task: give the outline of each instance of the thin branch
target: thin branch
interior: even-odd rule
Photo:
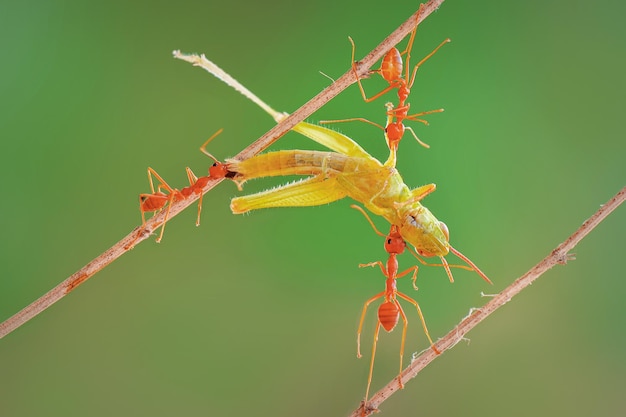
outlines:
[[[626,186],[604,205],[564,242],[555,248],[549,255],[497,295],[483,307],[476,309],[434,345],[442,353],[456,345],[472,329],[500,307],[507,303],[516,295],[531,284],[544,273],[557,264],[564,264],[575,258],[568,253],[613,211],[626,200]],[[371,398],[367,404],[363,404],[350,415],[353,417],[366,416],[377,410],[379,406],[399,389],[398,380],[394,378]],[[415,377],[424,368],[438,356],[433,350],[429,348],[416,357],[402,373],[402,380],[404,384]]]
[[[58,301],[96,273],[130,250],[137,244],[147,239],[163,222],[165,211],[154,216],[147,222],[145,227],[137,227],[129,234],[75,273],[38,299],[17,313],[0,324],[0,339],[25,323]],[[241,160],[247,159],[264,150],[296,125],[328,102],[356,80],[350,68],[345,74],[300,108],[276,125],[260,138],[240,152],[235,158]],[[357,71],[360,76],[366,75],[371,67],[390,49],[401,41],[415,26],[415,21],[418,16],[417,11],[357,64]],[[195,202],[200,196],[194,196],[172,204],[168,214],[168,221]],[[422,21],[438,8],[445,0],[431,0],[422,8],[418,23]],[[203,190],[203,195],[216,186],[222,179],[210,180]]]

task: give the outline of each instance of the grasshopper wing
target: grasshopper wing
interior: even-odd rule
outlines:
[[[297,132],[334,151],[344,155],[349,156],[371,159],[375,159],[371,155],[364,150],[360,145],[350,138],[340,133],[324,127],[304,122],[296,124],[292,130]]]

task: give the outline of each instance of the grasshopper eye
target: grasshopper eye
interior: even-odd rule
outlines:
[[[408,224],[413,227],[418,227],[418,222],[416,216],[412,215],[413,214],[408,214],[405,219]]]
[[[448,241],[450,240],[449,234],[449,230],[446,224],[445,223],[440,221],[440,223],[439,221],[440,227],[445,236]]]

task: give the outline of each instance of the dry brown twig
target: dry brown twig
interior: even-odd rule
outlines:
[[[493,298],[481,308],[475,309],[447,334],[436,342],[435,346],[441,353],[455,346],[472,329],[496,310],[509,302],[516,295],[547,271],[557,264],[564,264],[574,259],[569,252],[613,211],[626,200],[626,187],[623,188],[586,221],[570,236],[563,243],[558,246],[545,258]],[[352,417],[365,416],[377,410],[379,405],[400,389],[397,378],[396,377],[371,398],[367,404],[363,404],[351,414]],[[412,379],[431,362],[439,356],[431,349],[427,349],[412,360],[411,364],[402,372],[402,380],[403,384]]]
[[[0,324],[0,339],[19,327],[58,301],[92,276],[130,250],[137,244],[147,239],[163,222],[165,212],[161,212],[148,220],[145,227],[137,227],[121,240],[45,294],[23,309]],[[269,131],[238,154],[234,158],[241,160],[247,159],[261,152],[302,121],[356,81],[352,69],[348,69],[346,73],[312,99],[290,115],[286,117]],[[418,23],[424,20],[442,4],[444,0],[432,0],[423,6],[421,13],[416,12],[403,23],[357,64],[357,71],[360,76],[365,76],[373,65],[391,48],[400,42],[415,26],[415,19],[419,18]],[[173,204],[168,215],[168,221],[195,202],[200,196],[194,196]],[[203,195],[216,186],[222,179],[210,180],[203,190]]]

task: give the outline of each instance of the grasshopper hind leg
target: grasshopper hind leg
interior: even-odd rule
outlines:
[[[310,178],[254,194],[240,197],[233,198],[231,202],[231,209],[234,214],[239,214],[254,210],[265,208],[290,207],[303,207],[314,206],[331,203],[347,196],[347,192],[341,186],[335,178],[326,178],[319,175]]]

